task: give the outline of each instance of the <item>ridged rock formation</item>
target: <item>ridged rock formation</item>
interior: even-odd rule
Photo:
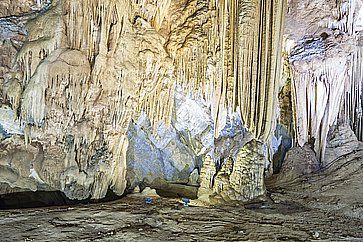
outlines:
[[[362,1],[350,0],[352,1],[340,1],[340,5],[328,6],[333,15],[322,19],[314,33],[297,41],[297,45],[290,51],[290,60],[292,64],[292,90],[296,136],[296,140],[301,147],[308,142],[313,146],[319,160],[323,163],[328,134],[332,126],[340,122],[350,125],[360,140],[362,140],[362,96],[361,55],[360,32],[362,28]],[[312,1],[317,5],[326,4],[321,1]],[[290,42],[295,40],[292,34]],[[296,24],[293,20],[290,24]]]
[[[163,189],[175,185],[198,189],[198,196],[202,202],[211,203],[235,200],[248,201],[267,194],[264,179],[280,171],[290,177],[289,168],[294,156],[303,159],[306,153],[311,159],[296,166],[305,173],[311,173],[330,165],[342,154],[335,134],[355,142],[357,150],[363,138],[363,77],[362,60],[363,2],[359,0],[324,1],[320,0],[131,0],[72,0],[30,1],[4,1],[0,3],[0,57],[0,115],[0,193],[60,190],[70,199],[104,198],[109,189],[120,195],[141,184]]]

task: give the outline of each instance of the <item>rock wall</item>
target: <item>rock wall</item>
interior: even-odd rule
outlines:
[[[314,154],[319,167],[331,162],[331,153],[326,152],[334,130],[342,126],[351,128],[359,140],[363,139],[362,104],[362,66],[361,33],[363,29],[362,0],[321,1],[247,0],[166,0],[148,1],[55,0],[51,1],[6,1],[0,4],[0,54],[3,58],[0,62],[0,148],[0,192],[8,193],[9,189],[42,190],[61,190],[71,199],[103,198],[110,189],[119,195],[139,185],[182,184],[188,186],[200,186],[198,194],[201,200],[208,202],[238,200],[247,201],[265,194],[264,178],[279,170],[287,152],[293,145],[295,150]],[[301,167],[310,166],[302,161]]]
[[[291,1],[291,14],[287,16],[288,30],[287,41],[292,48],[289,57],[293,69],[291,74],[293,80],[292,85],[295,115],[296,138],[300,146],[310,142],[321,162],[324,163],[324,156],[329,130],[340,120],[351,125],[357,136],[362,140],[361,133],[362,111],[362,84],[360,54],[360,42],[362,26],[362,2],[354,0],[348,1],[320,1],[314,0],[309,5],[295,1]],[[304,36],[297,35],[298,31],[292,33],[292,27],[302,31]],[[306,21],[298,22],[292,18],[300,17]],[[300,13],[296,10],[303,8],[304,12]],[[319,18],[319,22],[313,19]]]

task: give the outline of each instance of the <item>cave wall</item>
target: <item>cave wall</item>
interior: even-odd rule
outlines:
[[[286,30],[290,51],[288,51],[292,69],[291,73],[294,116],[295,130],[295,137],[300,147],[307,143],[312,146],[320,161],[324,164],[325,149],[331,127],[344,124],[349,124],[359,140],[362,140],[362,95],[361,56],[362,6],[362,1],[312,1],[308,4],[291,1],[291,12],[287,16],[287,26]],[[292,29],[300,30],[293,33]],[[302,18],[306,21],[296,21]],[[303,8],[304,12],[298,10]]]
[[[307,147],[315,156],[320,167],[328,164],[332,153],[326,154],[332,132],[340,126],[349,127],[358,139],[362,141],[362,64],[361,33],[363,29],[362,0],[321,1],[273,0],[260,1],[234,0],[172,1],[168,0],[148,1],[56,0],[52,1],[5,1],[0,4],[0,140],[0,185],[0,193],[9,193],[9,188],[29,190],[61,190],[70,199],[103,198],[109,189],[120,195],[140,184],[155,186],[165,183],[175,183],[199,187],[198,196],[204,201],[250,200],[266,193],[264,179],[279,170],[287,152],[292,147]]]

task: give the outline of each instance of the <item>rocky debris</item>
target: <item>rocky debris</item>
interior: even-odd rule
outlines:
[[[140,194],[141,196],[148,197],[160,197],[157,193],[155,189],[151,189],[150,187],[145,187],[147,188],[144,188],[142,192]]]
[[[179,198],[184,197],[188,197],[193,199],[197,198],[197,194],[199,186],[194,186],[186,184],[168,183],[162,182],[158,182],[153,186],[161,196],[166,197],[174,198],[178,197]]]
[[[16,0],[2,0],[0,4],[0,18],[12,16],[13,17],[20,17],[24,15],[29,14],[35,11],[39,11],[40,10],[51,3],[53,1],[49,0],[20,0],[22,1]]]

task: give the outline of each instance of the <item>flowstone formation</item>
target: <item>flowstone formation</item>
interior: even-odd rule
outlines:
[[[119,196],[140,185],[167,190],[181,189],[176,194],[194,193],[203,202],[248,201],[266,194],[265,179],[280,171],[287,174],[282,180],[295,175],[289,173],[292,157],[307,153],[311,159],[297,166],[305,173],[312,173],[331,164],[344,153],[338,143],[356,136],[355,144],[359,147],[363,138],[362,95],[362,58],[363,2],[359,0],[326,1],[316,0],[299,1],[291,0],[155,0],[56,0],[52,1],[6,1],[0,4],[0,55],[4,57],[0,68],[0,194],[21,191],[61,191],[70,199],[103,198],[110,189]]]
[[[292,89],[295,114],[296,138],[300,146],[310,142],[319,159],[324,163],[324,155],[330,129],[339,122],[349,124],[354,131],[358,139],[362,140],[362,86],[361,33],[363,25],[362,18],[362,1],[341,1],[339,5],[329,1],[324,8],[332,12],[332,16],[322,16],[320,23],[311,26],[311,33],[298,40],[296,35],[290,33],[290,41],[297,43],[290,53],[290,60],[292,64]],[[312,1],[315,7],[321,7],[324,3],[320,1]],[[292,20],[289,24],[296,26],[296,22]],[[313,5],[306,11],[312,11]]]

